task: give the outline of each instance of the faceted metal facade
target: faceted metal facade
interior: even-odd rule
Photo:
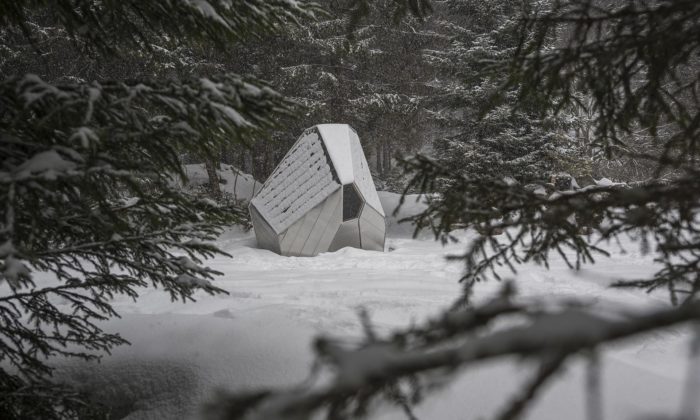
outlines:
[[[386,228],[385,215],[371,177],[368,165],[356,133],[350,126],[343,124],[323,124],[307,129],[287,153],[260,190],[251,201],[249,208],[258,246],[286,256],[314,256],[322,252],[335,251],[347,246],[371,250],[384,251]]]

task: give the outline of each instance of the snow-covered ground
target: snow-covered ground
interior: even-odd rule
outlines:
[[[356,310],[364,306],[380,331],[408,325],[449,306],[458,295],[461,264],[444,260],[446,255],[460,253],[473,233],[467,231],[457,234],[461,242],[444,246],[427,236],[412,240],[410,226],[401,226],[391,216],[386,253],[347,248],[310,258],[284,257],[256,248],[254,233],[232,228],[219,238],[219,246],[234,257],[212,259],[209,265],[225,274],[215,282],[230,294],[214,296],[199,293],[195,303],[171,302],[164,292],[145,288],[139,300],[118,299],[113,303],[123,317],[106,323],[109,330],[118,331],[133,344],[118,348],[100,363],[66,362],[60,365],[59,376],[92,391],[100,399],[117,407],[130,419],[194,418],[200,404],[217,386],[233,389],[300,383],[306,376],[311,362],[311,340],[317,333],[348,336],[361,334]],[[660,332],[609,347],[601,361],[605,418],[626,420],[660,413],[677,414],[682,396],[689,333],[683,328]],[[574,297],[605,305],[640,308],[666,304],[666,295],[647,295],[640,291],[611,289],[607,286],[615,279],[646,276],[655,270],[651,256],[642,255],[636,246],[630,243],[625,252],[611,246],[612,257],[575,274],[558,258],[553,258],[550,270],[537,266],[524,266],[515,277],[520,295],[559,298]],[[527,375],[528,367],[516,360],[504,360],[464,371],[462,377],[425,401],[416,412],[421,419],[477,419],[494,414]],[[577,360],[547,388],[525,418],[543,420],[586,419],[583,364]],[[477,286],[477,299],[494,295],[500,284],[486,282]],[[399,199],[395,194],[379,193],[386,213],[391,215]],[[388,419],[403,418],[397,411],[379,410],[374,418]],[[421,205],[410,201],[398,217],[420,210]],[[233,188],[230,179],[225,188]],[[253,186],[244,186],[250,194]]]

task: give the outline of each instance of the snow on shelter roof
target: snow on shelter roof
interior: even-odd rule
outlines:
[[[274,231],[280,234],[310,210],[319,204],[342,185],[355,184],[367,203],[383,216],[383,210],[372,180],[370,171],[358,137],[352,128],[346,124],[320,124],[306,130],[288,152],[251,203]]]
[[[330,158],[333,163],[335,171],[341,184],[348,184],[354,181],[352,160],[350,158],[352,155],[351,151],[350,126],[346,124],[321,124],[316,126],[323,139],[327,151]]]
[[[259,192],[250,202],[273,229],[279,234],[283,232],[292,224],[306,213],[324,200],[334,191],[340,187],[334,176],[320,137],[316,129],[310,129],[305,131],[285,156]]]

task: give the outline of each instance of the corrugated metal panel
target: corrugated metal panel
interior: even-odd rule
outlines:
[[[303,220],[303,222],[296,235],[291,242],[288,252],[290,256],[301,256],[303,247],[306,242],[312,233],[313,227],[316,223],[321,213],[324,203],[323,201],[322,203],[315,207],[307,213]]]

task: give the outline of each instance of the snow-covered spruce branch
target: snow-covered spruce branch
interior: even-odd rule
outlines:
[[[513,418],[535,395],[540,386],[561,367],[566,358],[585,350],[597,348],[601,345],[658,329],[700,319],[700,303],[694,302],[685,305],[640,313],[617,314],[608,316],[593,313],[582,308],[566,307],[560,310],[545,310],[539,305],[522,305],[523,310],[531,309],[532,314],[524,324],[474,334],[470,328],[453,336],[446,335],[429,346],[415,346],[392,337],[402,337],[405,333],[394,335],[385,340],[373,339],[357,348],[350,348],[330,338],[318,338],[315,345],[319,362],[330,369],[331,379],[315,385],[302,385],[287,389],[269,389],[246,395],[223,393],[205,407],[205,418],[213,420],[234,419],[304,419],[318,413],[326,413],[332,418],[350,418],[354,401],[361,399],[366,404],[368,399],[378,396],[385,387],[397,381],[443,368],[450,370],[508,356],[525,357],[541,362],[540,369],[524,389],[497,418],[504,419]],[[452,323],[471,325],[481,309],[477,308],[450,313],[444,319]],[[503,316],[523,314],[505,304]],[[426,330],[440,324],[434,321],[422,328]],[[485,319],[479,326],[484,327],[488,325]],[[329,415],[330,410],[338,417]]]
[[[210,282],[219,273],[203,265],[203,260],[223,252],[209,242],[226,226],[240,221],[241,209],[207,201],[181,191],[174,181],[176,175],[183,176],[179,153],[186,151],[206,156],[225,144],[245,142],[250,135],[273,124],[271,114],[289,112],[292,104],[260,82],[232,75],[162,82],[49,83],[31,75],[0,80],[0,202],[0,282],[4,290],[0,307],[0,360],[6,361],[14,373],[0,367],[0,407],[5,407],[51,372],[46,358],[59,355],[92,359],[125,341],[117,335],[106,333],[97,321],[117,316],[109,303],[117,294],[137,298],[137,288],[151,285],[162,288],[172,299],[191,300],[198,289],[212,294],[225,292]],[[33,276],[38,271],[54,274],[54,283],[37,285]],[[50,410],[43,400],[32,402]]]
[[[684,173],[671,180],[651,181],[641,185],[592,186],[550,195],[542,194],[537,185],[524,185],[491,178],[468,178],[457,175],[430,159],[420,156],[404,163],[414,175],[410,186],[426,191],[433,190],[437,179],[451,178],[451,187],[431,202],[423,213],[411,218],[418,228],[430,228],[437,237],[449,240],[450,231],[471,224],[483,235],[474,240],[463,255],[459,256],[466,264],[465,281],[470,282],[498,275],[494,268],[504,265],[514,270],[519,263],[532,261],[546,265],[552,251],[556,253],[572,268],[594,262],[595,255],[608,256],[607,252],[597,244],[603,240],[612,240],[621,235],[632,234],[653,239],[657,245],[656,250],[665,266],[652,279],[617,283],[623,285],[649,288],[668,287],[673,302],[691,298],[698,292],[696,267],[700,265],[700,223],[695,215],[700,211],[700,171],[691,167],[684,168]],[[573,258],[566,252],[574,250]]]
[[[73,313],[64,313],[49,301],[47,294],[24,296],[0,304],[0,320],[4,324],[0,334],[0,353],[5,361],[25,380],[32,382],[46,374],[50,374],[52,369],[46,364],[44,358],[49,355],[58,355],[81,358],[87,360],[98,359],[100,354],[84,350],[107,352],[114,346],[126,343],[124,339],[117,334],[104,333],[95,321],[104,320],[117,315],[110,306],[104,303],[102,298],[58,290],[53,297],[62,298],[71,303]],[[2,369],[0,375],[16,376],[16,373],[11,373]],[[31,314],[27,319],[26,311]]]
[[[252,143],[262,131],[274,127],[281,116],[290,114],[296,105],[259,80],[230,73],[193,77],[172,77],[170,65],[176,61],[191,70],[203,63],[197,55],[211,56],[211,46],[231,47],[233,41],[280,31],[287,24],[298,24],[323,12],[317,4],[303,0],[167,0],[159,2],[74,0],[2,2],[0,6],[0,30],[3,76],[0,80],[0,291],[0,412],[7,418],[92,418],[84,403],[48,384],[49,358],[57,355],[94,358],[125,341],[102,330],[102,320],[118,316],[110,304],[116,295],[137,298],[139,287],[155,286],[168,292],[172,299],[191,300],[199,289],[211,293],[224,292],[209,282],[219,273],[204,266],[204,259],[225,253],[210,243],[224,227],[242,221],[243,211],[234,204],[208,202],[184,191],[176,184],[187,177],[180,163],[183,154],[210,158],[225,148]],[[218,61],[210,67],[218,71],[228,68]],[[32,68],[42,70],[42,76],[24,73]]]
[[[67,247],[49,249],[33,254],[37,257],[42,257],[51,255],[71,253],[93,250],[97,250],[112,246],[117,246],[123,243],[136,242],[147,240],[152,240],[151,244],[161,244],[175,249],[179,248],[184,250],[188,250],[188,242],[181,242],[163,238],[168,237],[183,237],[188,238],[194,235],[200,237],[200,239],[213,239],[212,235],[200,235],[200,229],[209,229],[209,224],[203,222],[201,223],[194,223],[183,226],[163,229],[150,232],[139,233],[138,235],[123,237],[113,237],[103,241],[80,243]],[[212,244],[212,251],[216,251],[215,250]]]
[[[3,148],[9,153],[18,146],[17,140],[23,141],[30,150],[31,144],[42,145],[43,141],[31,133],[61,137],[55,152],[66,161],[64,171],[76,170],[82,166],[80,149],[109,138],[128,140],[138,140],[148,136],[152,138],[180,142],[186,137],[198,136],[204,144],[199,151],[206,152],[206,142],[221,142],[220,138],[227,135],[240,142],[249,131],[272,126],[271,113],[289,112],[293,104],[258,80],[245,78],[232,74],[224,74],[217,77],[193,79],[188,81],[141,81],[137,83],[109,82],[50,84],[33,75],[0,81],[0,96],[8,111],[18,112],[18,115],[7,115],[18,129],[24,125],[34,125],[34,130],[7,137],[8,143]],[[92,164],[93,169],[118,171],[126,166],[126,162],[115,162],[109,152],[101,155],[102,165]],[[17,168],[13,180],[34,174],[30,167]],[[173,159],[172,152],[162,147],[163,156],[153,155],[153,159]],[[40,129],[54,125],[63,128],[53,132]],[[114,172],[107,175],[125,175],[121,172]],[[15,118],[25,118],[24,124]],[[141,127],[135,131],[132,123]],[[42,118],[33,118],[37,113]],[[3,174],[6,179],[10,174]],[[139,169],[146,171],[149,167]]]
[[[501,413],[496,416],[496,420],[513,420],[517,419],[535,398],[542,387],[552,376],[558,372],[567,359],[568,354],[555,352],[548,355],[542,355],[537,369],[535,374],[527,384],[523,387],[522,392],[514,397],[506,406]]]
[[[601,5],[593,0],[555,1],[551,7],[540,10],[534,9],[521,22],[520,46],[511,66],[511,84],[520,84],[520,98],[542,94],[555,104],[558,112],[570,105],[584,107],[591,116],[591,129],[595,134],[595,144],[609,153],[645,157],[658,167],[655,178],[666,169],[697,164],[697,140],[700,128],[697,123],[700,100],[697,95],[700,82],[697,78],[694,58],[700,49],[697,34],[700,29],[700,4],[692,0],[661,0],[653,2],[629,2]],[[639,128],[649,137],[656,140],[660,153],[639,153]],[[566,25],[571,36],[557,48],[548,48],[547,41],[562,25]],[[673,37],[659,38],[658,32],[673,31]],[[583,92],[591,101],[584,104],[577,92]],[[639,77],[643,74],[648,76],[642,84]],[[656,54],[658,50],[664,50],[663,57]]]
[[[0,23],[18,25],[26,35],[30,33],[31,13],[39,9],[55,16],[71,38],[106,53],[113,53],[122,48],[150,48],[156,33],[178,38],[200,39],[221,46],[244,37],[279,31],[279,27],[286,23],[299,24],[304,20],[314,19],[316,15],[324,13],[318,4],[307,1],[282,0],[167,0],[156,2],[145,2],[138,0],[126,0],[103,2],[88,0],[33,0],[20,3],[8,3],[0,7]]]

